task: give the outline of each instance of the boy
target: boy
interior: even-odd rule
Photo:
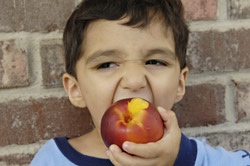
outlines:
[[[74,106],[82,108],[87,107],[91,114],[95,127],[93,131],[80,137],[69,139],[64,137],[52,139],[45,144],[32,161],[31,165],[80,165],[89,166],[108,165],[124,166],[128,165],[143,166],[164,166],[195,165],[199,166],[208,165],[245,165],[249,164],[249,157],[242,157],[246,154],[242,151],[234,152],[227,152],[222,149],[214,149],[199,140],[186,138],[181,132],[174,113],[169,111],[176,102],[180,101],[185,93],[185,87],[188,71],[185,59],[188,37],[188,29],[183,18],[183,8],[180,0],[84,0],[73,13],[66,26],[63,37],[66,57],[66,72],[63,77],[63,84],[71,102]],[[123,98],[139,97],[148,100],[158,107],[159,112],[164,122],[165,129],[163,138],[155,143],[137,144],[130,142],[124,142],[122,150],[115,145],[106,148],[100,136],[100,124],[102,116],[107,108],[113,103]]]

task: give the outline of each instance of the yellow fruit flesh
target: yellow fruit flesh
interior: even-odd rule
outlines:
[[[143,116],[143,115],[146,111],[144,110],[148,108],[149,104],[148,102],[142,99],[138,98],[135,98],[131,100],[128,104],[128,109],[130,113],[130,116],[132,116],[128,119],[127,120],[128,123],[130,123],[130,125],[133,125],[134,123],[141,127],[142,127],[142,122],[141,124]]]
[[[148,102],[142,99],[138,98],[135,98],[131,100],[128,104],[128,109],[129,111],[132,115],[133,116],[138,113],[138,112],[147,108],[148,108],[149,104]]]

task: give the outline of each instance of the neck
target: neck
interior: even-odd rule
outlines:
[[[90,132],[80,137],[74,138],[69,140],[69,142],[73,148],[74,148],[82,154],[94,157],[103,158],[107,158],[105,154],[107,148],[103,142],[101,136],[100,131],[96,128]]]

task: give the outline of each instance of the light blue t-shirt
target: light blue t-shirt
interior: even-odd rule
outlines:
[[[212,147],[207,144],[204,139],[188,138],[182,134],[181,141],[180,150],[174,165],[177,166],[250,166],[250,153],[244,150],[231,151],[227,151],[221,147]],[[77,166],[114,166],[108,159],[103,159],[84,155],[75,150],[68,142],[66,137],[62,137],[60,138],[55,138],[48,141],[38,152],[35,156],[31,163],[31,166]]]
[[[97,165],[104,166],[113,166],[113,164],[107,159],[96,158],[94,157],[84,155],[75,150],[68,142],[66,137],[59,137],[61,138],[56,138],[52,139],[45,143],[45,144],[38,152],[35,156],[30,165],[33,166],[99,166]]]

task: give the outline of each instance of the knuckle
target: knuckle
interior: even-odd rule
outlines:
[[[148,143],[148,148],[144,151],[144,155],[148,158],[152,158],[158,156],[159,152],[160,154],[161,148],[163,146],[159,146],[159,142],[150,142],[152,143]]]
[[[121,160],[119,155],[117,155],[116,153],[114,154],[113,155],[114,160],[118,161],[119,162]]]
[[[173,111],[169,111],[170,116],[172,117],[176,117],[176,113]]]

